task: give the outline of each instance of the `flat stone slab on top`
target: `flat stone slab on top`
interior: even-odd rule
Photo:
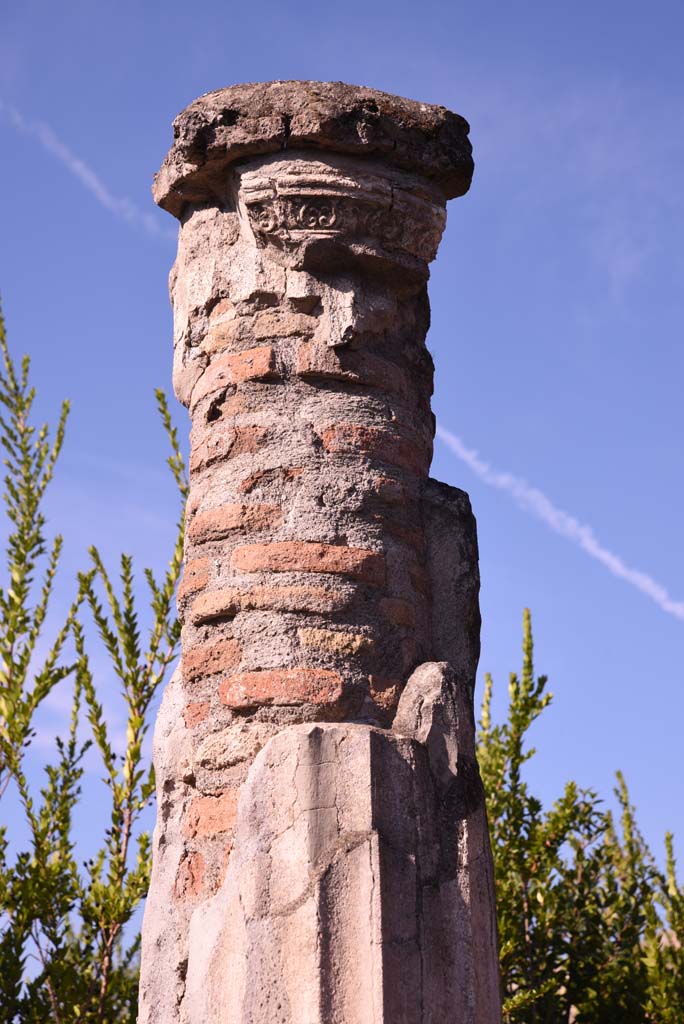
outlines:
[[[228,167],[236,162],[289,149],[311,149],[380,159],[433,180],[443,191],[445,200],[464,194],[469,188],[473,170],[468,121],[444,107],[401,98],[373,89],[338,82],[278,81],[266,83],[242,84],[207,93],[190,104],[174,121],[174,143],[154,181],[153,194],[158,205],[179,217],[186,202],[202,202],[222,193],[221,181]]]

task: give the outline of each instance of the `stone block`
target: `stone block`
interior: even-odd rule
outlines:
[[[185,1011],[188,1022],[252,1024],[295,1021],[310,1024],[434,1024],[456,1018],[464,1024],[500,1024],[497,981],[488,968],[497,949],[491,908],[484,922],[475,901],[491,894],[491,879],[481,875],[487,843],[482,789],[475,786],[466,766],[467,754],[444,748],[445,732],[457,722],[454,674],[444,665],[423,666],[409,683],[401,704],[400,733],[350,723],[298,725],[279,732],[258,754],[241,789],[232,854],[221,890],[192,917]],[[480,858],[464,859],[468,845]]]
[[[424,486],[422,500],[426,547],[426,563],[432,598],[432,649],[435,660],[448,661],[461,678],[468,679],[472,695],[480,650],[480,629],[481,621],[478,598],[480,583],[476,524],[468,496],[464,491],[429,478]]]

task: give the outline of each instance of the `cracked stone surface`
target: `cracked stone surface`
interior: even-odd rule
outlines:
[[[196,100],[175,120],[173,145],[154,184],[155,200],[180,221],[178,252],[170,281],[174,318],[174,389],[192,421],[184,573],[178,595],[183,661],[160,710],[155,743],[159,807],[152,883],[144,922],[140,1021],[167,1024],[220,1020],[226,1024],[375,1024],[430,1024],[449,1019],[491,1024],[499,1019],[491,867],[483,800],[473,748],[473,689],[479,651],[477,538],[467,494],[428,478],[435,424],[430,407],[433,364],[424,342],[430,318],[426,282],[446,221],[446,200],[467,191],[473,169],[466,121],[444,109],[341,83],[279,82],[219,89]]]
[[[240,795],[234,850],[222,888],[206,907],[192,913],[185,1013],[189,1021],[239,1021],[268,1024],[410,1024],[455,1020],[466,1024],[498,1020],[498,981],[491,951],[497,947],[493,915],[482,915],[475,904],[492,907],[493,890],[479,777],[473,755],[467,693],[458,698],[457,682],[445,662],[418,668],[404,691],[393,731],[351,723],[313,723],[288,727],[268,742],[253,763]]]

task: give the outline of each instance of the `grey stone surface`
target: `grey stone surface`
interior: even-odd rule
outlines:
[[[393,727],[394,732],[416,739],[427,753],[435,798],[435,837],[440,850],[439,891],[429,890],[423,909],[430,935],[425,958],[432,963],[432,984],[448,992],[444,1004],[455,1020],[483,1024],[494,1024],[501,1019],[498,962],[498,945],[493,868],[483,788],[475,755],[475,730],[470,679],[461,676],[446,661],[424,664],[414,671],[402,694]],[[449,1020],[436,1014],[430,1021]],[[439,926],[433,926],[432,914],[438,917]]]
[[[480,631],[481,619],[478,599],[480,584],[476,522],[468,496],[464,491],[430,478],[425,485],[423,493],[423,517],[426,540],[426,563],[431,581],[432,609],[432,656],[435,660],[448,661],[462,680],[467,681],[470,688],[471,704],[480,652]]]
[[[463,194],[469,188],[473,167],[467,121],[443,107],[421,103],[368,88],[337,82],[276,81],[237,85],[207,93],[190,104],[174,121],[174,144],[155,180],[155,201],[177,216],[185,203],[204,202],[222,192],[227,167],[238,161],[288,149],[304,148],[378,158],[435,180],[447,199]]]
[[[184,998],[188,952],[189,928],[192,900],[177,898],[177,880],[183,873],[182,866],[188,857],[183,834],[183,822],[191,794],[186,780],[190,773],[190,735],[185,728],[182,715],[183,694],[179,672],[176,672],[166,688],[156,724],[154,740],[154,758],[157,793],[157,822],[153,836],[152,901],[148,899],[142,927],[142,942],[145,953],[145,968],[141,981],[138,1024],[159,1024],[178,1021],[178,1007]]]

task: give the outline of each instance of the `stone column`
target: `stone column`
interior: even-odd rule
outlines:
[[[201,97],[175,119],[173,145],[154,184],[155,200],[180,220],[178,256],[170,279],[174,316],[174,389],[192,419],[185,569],[177,600],[183,625],[181,670],[166,692],[155,737],[159,808],[152,883],[144,922],[140,1022],[201,1024],[496,1024],[499,1012],[493,885],[482,790],[474,754],[473,689],[479,649],[478,573],[475,525],[466,494],[428,479],[435,425],[430,406],[433,366],[424,341],[429,321],[426,281],[444,228],[446,200],[466,192],[473,172],[467,122],[450,111],[339,83],[276,82],[227,88]]]

